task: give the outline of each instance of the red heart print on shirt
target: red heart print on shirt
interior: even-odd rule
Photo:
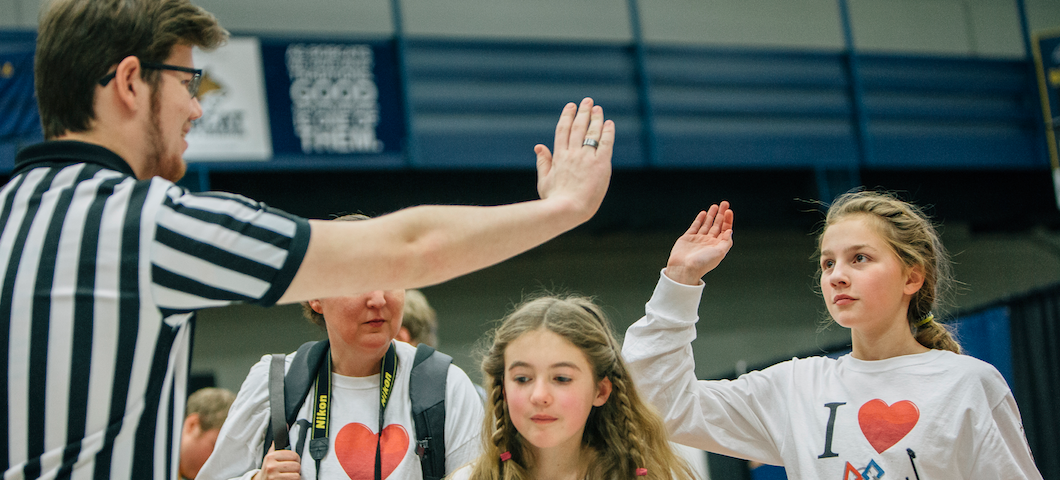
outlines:
[[[899,401],[889,406],[881,399],[876,399],[868,401],[860,408],[858,416],[859,423],[863,433],[876,452],[881,453],[894,445],[911,431],[919,419],[919,410],[913,402],[906,400]]]
[[[346,425],[340,430],[335,439],[335,453],[340,464],[351,480],[374,480],[374,467],[377,436],[365,424],[351,423]],[[384,428],[380,442],[381,466],[382,479],[386,479],[404,459],[409,446],[409,436],[407,432],[401,425],[391,424]]]

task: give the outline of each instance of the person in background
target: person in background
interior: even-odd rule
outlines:
[[[208,387],[196,391],[188,398],[184,423],[182,431],[179,464],[179,474],[182,479],[194,480],[202,466],[213,451],[220,430],[228,415],[229,410],[235,398],[235,394],[227,389]]]
[[[408,289],[405,293],[405,302],[401,328],[397,335],[396,339],[416,346],[422,343],[435,348],[438,346],[438,327],[437,312],[431,307],[422,291],[415,289]]]
[[[437,312],[430,305],[422,292],[415,289],[406,290],[405,307],[401,330],[395,339],[417,346],[422,343],[435,348],[438,348],[438,325]],[[482,401],[486,402],[486,393],[481,385],[474,384],[475,389]]]

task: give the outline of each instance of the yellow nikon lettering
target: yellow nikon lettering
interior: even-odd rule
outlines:
[[[327,395],[319,395],[318,408],[317,412],[315,416],[315,428],[320,429],[326,428],[327,420],[326,415],[327,417]]]

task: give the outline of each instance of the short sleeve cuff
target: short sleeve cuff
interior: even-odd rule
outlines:
[[[256,303],[262,306],[273,306],[287,290],[301,266],[308,249],[311,232],[309,220],[272,209],[274,213],[285,215],[296,223],[296,231],[291,241],[286,260],[281,268],[277,273],[268,292]]]

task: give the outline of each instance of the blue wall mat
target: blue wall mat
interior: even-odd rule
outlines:
[[[422,40],[408,40],[403,59],[398,59],[391,40],[372,40],[382,112],[386,113],[377,130],[387,149],[377,154],[341,155],[304,155],[293,133],[284,49],[299,39],[261,37],[276,156],[270,162],[211,162],[209,170],[432,169],[533,170],[535,163],[534,144],[552,144],[557,115],[565,103],[591,95],[616,124],[618,145],[613,158],[615,169],[729,169],[920,170],[943,169],[985,170],[1031,170],[1048,168],[1036,120],[1038,103],[1027,61],[858,54],[860,68],[853,74],[844,52],[793,51],[647,46],[644,57],[645,84],[642,89],[638,59],[631,45]],[[864,111],[866,160],[860,160],[856,111]],[[0,47],[33,40],[0,33]],[[858,105],[849,88],[858,79],[864,104]],[[400,84],[407,84],[408,109],[401,108]],[[651,99],[652,117],[643,118],[644,98]],[[654,142],[656,157],[650,163],[645,140]],[[399,82],[396,65],[403,61],[407,78]],[[9,159],[0,158],[0,172],[8,170]],[[408,153],[415,153],[416,166],[404,161]],[[19,98],[32,104],[32,89]],[[0,123],[11,123],[15,116],[3,115]],[[404,132],[407,110],[412,131]]]
[[[783,480],[787,479],[784,467],[767,465],[763,465],[751,470],[751,476],[752,480]]]
[[[1010,324],[1008,307],[1001,306],[958,318],[955,323],[957,327],[957,338],[966,354],[987,362],[993,365],[1002,375],[1011,388],[1014,384],[1012,358]]]

